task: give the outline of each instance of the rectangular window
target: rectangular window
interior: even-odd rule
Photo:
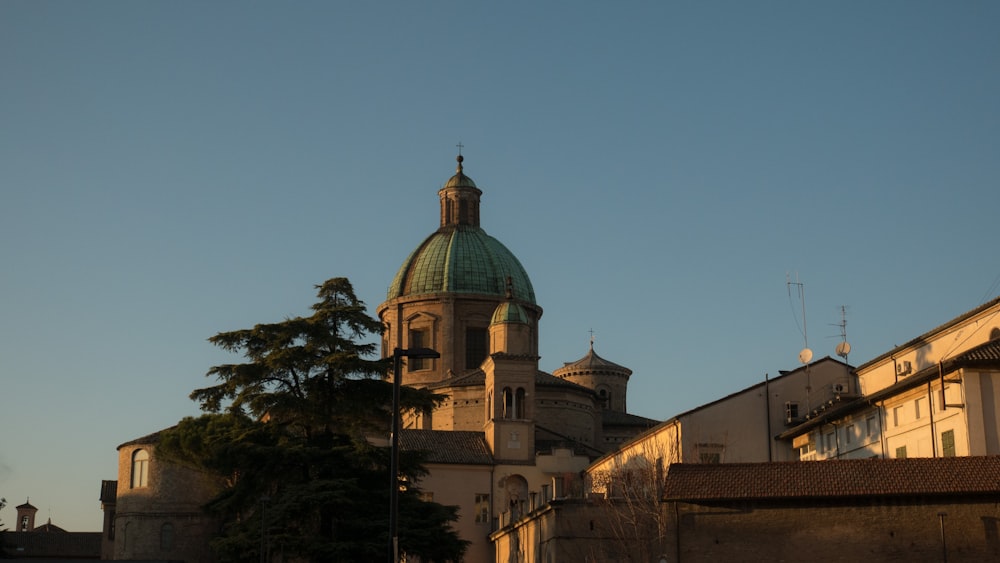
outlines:
[[[855,431],[855,425],[852,424],[847,426],[845,434],[846,441],[847,445],[852,443]]]
[[[786,421],[789,423],[799,418],[799,406],[797,402],[786,402],[785,407],[785,411]]]
[[[824,441],[824,449],[825,453],[829,453],[834,451],[835,437],[834,432],[830,432],[825,434]]]
[[[132,463],[131,488],[138,488],[148,486],[148,476],[150,455],[145,449],[136,449],[132,455]]]
[[[919,398],[914,401],[914,411],[915,419],[919,420],[921,418],[923,409],[923,404],[924,398]]]
[[[941,434],[942,457],[953,457],[956,455],[954,434],[954,430],[948,430]]]
[[[428,331],[425,329],[411,329],[409,332],[409,341],[408,348],[411,349],[429,347]],[[430,358],[407,358],[408,370],[411,372],[430,368]]]
[[[433,492],[421,491],[419,495],[420,500],[424,502],[433,502],[434,498]]]
[[[871,437],[875,436],[876,430],[876,420],[875,416],[870,416],[866,418],[866,433],[867,437],[871,438]]]
[[[704,464],[719,464],[721,459],[720,453],[716,452],[705,452],[699,454],[700,462]]]
[[[901,459],[905,459],[907,456],[907,450],[906,446],[901,446],[896,448],[896,453],[895,457]]]
[[[486,358],[489,352],[488,347],[488,330],[484,328],[467,328],[466,333],[466,368],[471,369],[478,368]]]
[[[893,425],[897,427],[901,425],[903,421],[902,418],[902,406],[897,407],[893,408]]]
[[[475,523],[489,523],[490,506],[489,508],[490,494],[481,493],[475,495]]]

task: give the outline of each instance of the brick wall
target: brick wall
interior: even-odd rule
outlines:
[[[668,561],[690,563],[716,561],[792,561],[839,562],[874,561],[939,562],[944,560],[939,513],[944,513],[945,542],[948,562],[999,560],[1000,556],[1000,507],[996,498],[946,501],[929,499],[890,500],[878,499],[869,502],[814,503],[812,507],[793,503],[775,504],[729,503],[706,504],[666,503],[668,526],[667,549]]]

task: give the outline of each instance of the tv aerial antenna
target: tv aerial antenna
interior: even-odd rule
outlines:
[[[846,328],[847,324],[846,317],[847,306],[840,305],[841,321],[833,326],[839,327],[841,340],[837,345],[834,352],[843,359],[845,363],[848,361],[848,356],[851,350],[851,346],[848,342]]]
[[[813,353],[808,344],[808,337],[806,320],[805,297],[804,283],[800,282],[798,278],[798,274],[796,274],[796,281],[792,282],[789,274],[786,273],[786,283],[788,290],[790,303],[792,298],[791,293],[791,287],[796,286],[800,303],[802,319],[801,332],[804,339],[804,347],[799,353],[798,358],[801,363],[807,366],[813,357]]]

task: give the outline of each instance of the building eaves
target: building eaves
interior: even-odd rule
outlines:
[[[115,449],[120,449],[123,447],[134,445],[154,445],[159,442],[161,434],[165,431],[173,428],[176,426],[173,426],[160,430],[142,437],[137,438],[121,444]]]
[[[915,338],[880,355],[865,363],[858,366],[857,371],[862,372],[868,368],[877,364],[903,351],[929,341],[936,335],[947,330],[952,327],[989,309],[1000,304],[1000,296],[959,316]]]
[[[584,443],[560,433],[536,424],[536,438],[535,440],[536,452],[551,452],[554,448],[564,447],[572,449],[575,453],[593,458],[604,455],[605,452],[593,446]]]
[[[677,419],[695,413],[709,407],[726,401],[743,394],[754,390],[761,389],[766,385],[773,384],[786,378],[792,377],[797,374],[806,370],[807,366],[803,365],[793,370],[779,372],[779,376],[772,378],[768,377],[765,381],[761,381],[743,389],[733,392],[720,398],[680,413],[674,416]],[[820,364],[831,362],[839,364],[854,369],[850,365],[829,356],[825,356],[810,363],[808,367],[813,369]]]

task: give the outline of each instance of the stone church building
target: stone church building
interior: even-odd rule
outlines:
[[[626,413],[626,398],[630,369],[601,358],[591,349],[580,360],[568,363],[550,374],[538,369],[539,319],[543,316],[528,275],[515,255],[480,226],[481,189],[465,173],[460,155],[456,172],[439,191],[440,225],[404,260],[388,290],[387,300],[376,309],[386,328],[382,342],[383,356],[391,356],[393,349],[432,348],[440,353],[440,359],[410,359],[402,372],[402,385],[428,388],[449,398],[431,414],[406,421],[401,438],[403,446],[430,452],[429,476],[419,485],[439,503],[460,506],[459,532],[472,543],[466,559],[471,562],[494,560],[488,536],[492,530],[580,484],[579,474],[596,458],[657,422]]]
[[[471,544],[465,559],[468,563],[493,562],[494,555],[489,536],[492,531],[545,503],[581,487],[580,475],[592,461],[658,422],[626,412],[627,385],[632,370],[599,357],[591,346],[583,357],[547,374],[539,369],[539,320],[543,314],[526,271],[514,254],[480,227],[480,189],[465,173],[460,155],[456,172],[438,192],[440,208],[439,226],[402,263],[377,314],[386,327],[382,343],[382,356],[391,356],[394,349],[432,348],[440,354],[439,358],[409,358],[402,370],[401,384],[430,389],[448,398],[431,414],[407,418],[400,436],[401,447],[427,451],[429,474],[418,484],[430,500],[460,508],[456,530]],[[156,434],[120,445],[118,482],[114,497],[105,499],[105,558],[209,561],[204,528],[212,526],[197,513],[199,497],[212,487],[204,478],[186,474],[187,468],[165,467],[156,460]]]

